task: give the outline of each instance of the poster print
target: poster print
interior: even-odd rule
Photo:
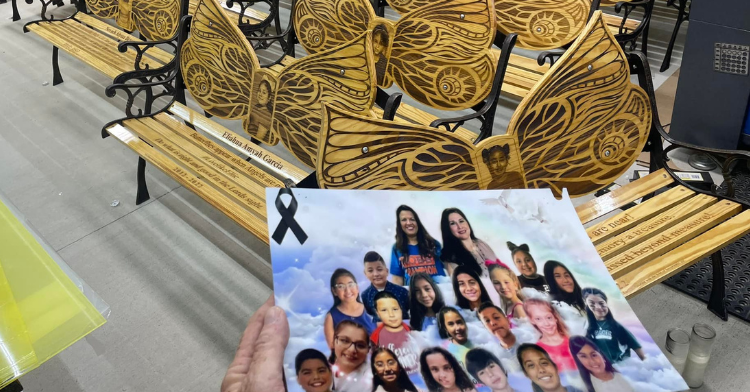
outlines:
[[[491,391],[596,392],[684,391],[688,387],[646,331],[615,284],[582,227],[569,199],[556,200],[548,190],[525,190],[446,192],[413,192],[292,189],[286,190],[267,188],[268,212],[276,304],[286,310],[292,335],[285,353],[284,369],[289,392]]]

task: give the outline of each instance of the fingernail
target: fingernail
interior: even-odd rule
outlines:
[[[278,307],[274,306],[269,309],[266,314],[265,319],[265,324],[274,324],[279,323],[283,314],[283,310]]]

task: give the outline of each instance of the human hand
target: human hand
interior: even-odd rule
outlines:
[[[221,392],[280,392],[285,390],[283,367],[284,352],[289,339],[289,326],[284,310],[274,306],[273,296],[272,295],[250,319],[241,339],[234,359],[230,365],[221,386]]]

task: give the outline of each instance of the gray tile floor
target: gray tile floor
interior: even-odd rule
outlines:
[[[268,249],[213,208],[156,170],[147,171],[152,199],[139,207],[134,204],[136,155],[112,139],[102,140],[98,135],[101,125],[122,115],[125,100],[104,98],[103,90],[110,80],[62,53],[60,65],[66,82],[59,86],[43,85],[51,80],[51,46],[34,35],[21,33],[22,23],[35,19],[40,5],[19,1],[23,21],[10,22],[10,4],[0,4],[0,139],[0,188],[70,265],[113,309],[107,324],[21,379],[27,391],[71,392],[132,391],[216,391],[249,316],[272,293]],[[750,325],[733,318],[724,323],[705,310],[705,305],[660,285],[630,301],[655,340],[663,343],[668,327],[688,328],[698,320],[715,326],[719,335],[704,391],[734,391],[749,390],[750,370],[746,364]],[[117,208],[109,205],[115,198],[121,202]]]

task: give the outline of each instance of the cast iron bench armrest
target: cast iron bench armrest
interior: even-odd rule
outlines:
[[[622,34],[628,37],[638,37],[648,27],[652,15],[653,3],[654,0],[640,0],[638,1],[621,1],[616,4],[614,8],[615,11],[618,15],[624,9],[619,31]],[[640,22],[638,26],[634,31],[627,33],[623,30],[626,23],[631,12],[639,7],[643,8],[644,17]]]
[[[551,67],[565,52],[565,49],[553,49],[555,50],[550,50],[542,52],[538,55],[537,59],[537,63],[541,66],[545,65],[548,59]]]

